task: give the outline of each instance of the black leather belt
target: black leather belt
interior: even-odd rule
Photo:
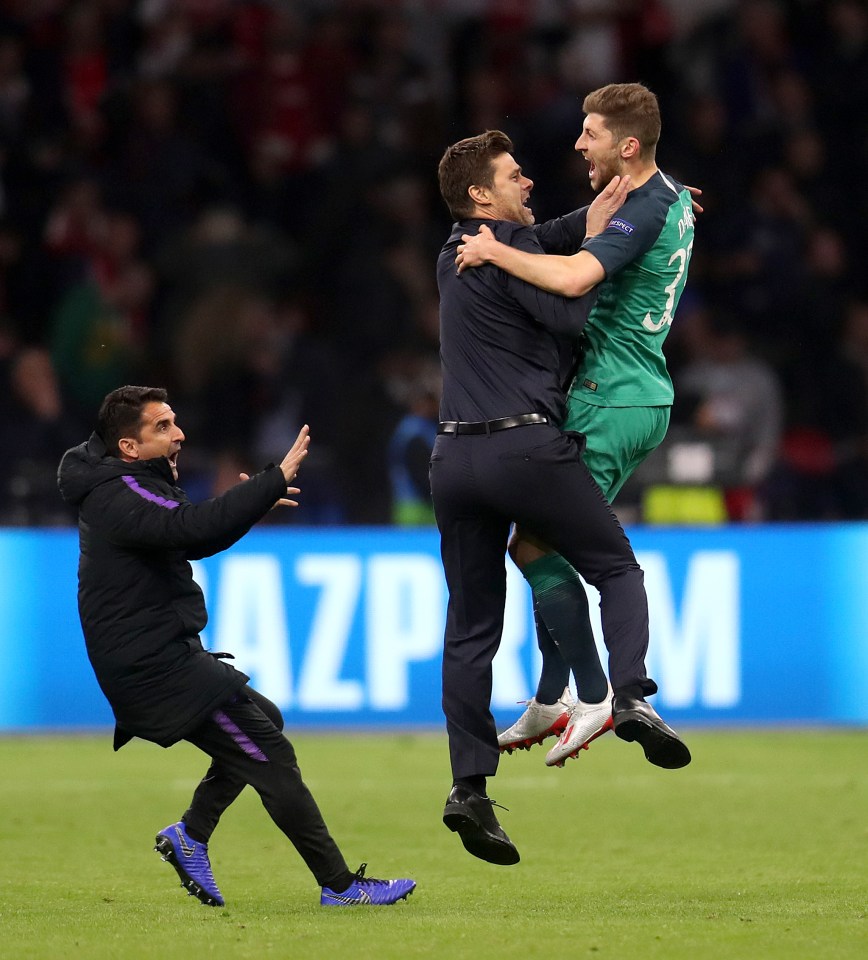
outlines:
[[[449,421],[439,422],[437,434],[456,435],[480,435],[532,424],[546,424],[550,421],[547,416],[535,413],[520,415],[485,421],[466,422],[462,421]]]

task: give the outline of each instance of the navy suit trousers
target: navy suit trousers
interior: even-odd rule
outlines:
[[[604,638],[609,655],[609,675],[613,688],[636,685],[649,694],[657,689],[644,670],[648,639],[648,613],[643,574],[619,521],[581,458],[581,438],[542,423],[479,435],[438,435],[431,458],[430,478],[436,517],[441,537],[441,554],[449,595],[443,659],[443,709],[446,717],[453,777],[495,774],[499,758],[494,721],[491,712],[492,662],[501,640],[506,590],[505,555],[511,523],[518,523],[565,557],[587,582],[599,590]]]

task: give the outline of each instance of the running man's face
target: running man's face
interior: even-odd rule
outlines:
[[[624,166],[620,153],[621,142],[615,140],[613,133],[606,126],[602,114],[589,113],[584,120],[582,132],[575,145],[575,150],[582,153],[589,164],[589,179],[592,189],[598,193],[613,177],[624,173]]]
[[[139,438],[126,438],[120,442],[125,445],[122,449],[123,458],[131,461],[153,459],[159,457],[167,457],[175,480],[178,480],[177,460],[181,445],[186,436],[176,424],[174,412],[167,403],[154,401],[146,404],[142,410],[140,422]]]
[[[528,204],[533,182],[523,174],[521,168],[510,153],[503,153],[493,161],[494,174],[492,187],[488,192],[492,202],[489,210],[494,218],[518,223],[529,226],[534,224],[534,215]]]

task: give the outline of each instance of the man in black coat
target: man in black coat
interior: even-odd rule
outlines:
[[[504,560],[511,522],[553,547],[600,593],[603,633],[609,656],[609,674],[623,714],[613,717],[617,736],[632,741],[641,725],[666,753],[664,766],[679,766],[689,761],[688,749],[643,699],[658,688],[647,675],[644,662],[648,644],[648,611],[642,573],[625,533],[581,457],[584,437],[560,432],[566,398],[562,385],[563,336],[578,337],[592,304],[593,288],[606,276],[602,265],[592,257],[583,286],[572,299],[548,293],[489,265],[457,275],[455,256],[463,235],[475,233],[484,221],[501,242],[535,253],[543,252],[531,228],[535,218],[527,204],[533,184],[513,158],[510,139],[497,130],[452,144],[441,159],[438,172],[441,193],[456,222],[437,263],[443,384],[438,433],[431,459],[430,480],[449,595],[443,658],[443,707],[447,722],[453,783],[442,818],[471,854],[494,863],[517,863],[520,855],[495,818],[485,781],[497,771],[499,750],[490,704],[493,659],[501,639],[506,588]],[[626,183],[613,181],[588,210],[588,230],[600,231],[626,195]]]
[[[283,719],[276,706],[248,685],[249,678],[226,662],[227,654],[210,654],[198,638],[207,621],[203,593],[193,579],[190,561],[218,553],[234,544],[277,503],[296,506],[297,487],[289,487],[308,451],[309,433],[306,425],[279,466],[272,465],[218,497],[193,505],[178,484],[177,460],[184,438],[162,388],[126,386],[109,393],[100,409],[97,429],[90,439],[65,453],[57,475],[62,497],[79,509],[79,612],[90,662],[116,719],[115,750],[136,736],[166,747],[185,739],[212,757],[212,763],[181,820],[158,833],[155,849],[175,867],[184,887],[206,905],[221,906],[225,903],[212,875],[207,843],[222,814],[248,783],[258,792],[268,813],[295,846],[320,885],[322,905],[389,904],[408,896],[416,885],[409,879],[382,881],[364,877],[364,869],[351,873],[300,773],[292,745],[282,733]]]

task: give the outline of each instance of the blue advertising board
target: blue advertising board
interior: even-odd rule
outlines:
[[[633,530],[629,533],[645,573],[651,623],[648,669],[661,688],[654,702],[672,723],[735,724],[813,723],[868,724],[868,524]],[[203,640],[210,649],[231,651],[254,685],[283,709],[289,726],[441,727],[440,660],[446,601],[436,530],[334,528],[318,530],[256,529],[230,551],[193,565],[211,611]],[[33,531],[1,529],[0,636],[0,730],[77,729],[109,725],[113,720],[87,662],[76,609],[77,533],[71,530]],[[532,696],[539,667],[529,590],[510,564],[504,638],[496,660],[492,706],[500,725],[517,716],[517,702]]]

